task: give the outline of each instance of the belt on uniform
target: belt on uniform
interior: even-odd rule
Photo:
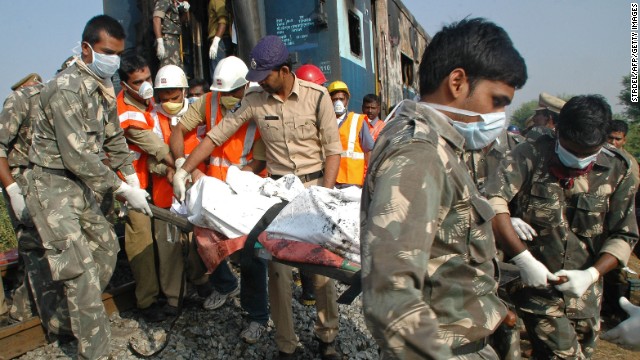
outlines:
[[[59,176],[68,178],[72,180],[76,180],[77,176],[72,172],[66,169],[58,169],[42,167],[38,165],[34,165],[36,166],[31,166],[29,167],[34,168],[36,167],[42,170],[43,172]]]
[[[324,171],[320,170],[319,171],[303,175],[298,175],[298,178],[304,183],[314,180],[315,180],[323,176],[323,172]],[[269,174],[269,177],[275,180],[277,180],[285,175],[279,175]]]
[[[479,340],[465,344],[461,346],[451,349],[454,356],[458,356],[470,354],[475,353],[481,350],[486,346],[488,342],[486,337]]]

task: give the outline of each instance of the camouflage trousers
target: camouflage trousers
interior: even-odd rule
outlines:
[[[160,62],[160,67],[167,65],[175,65],[181,68],[183,67],[182,61],[180,55],[180,35],[163,34],[163,38],[165,51],[165,56]]]
[[[492,347],[491,345],[486,345],[484,348],[477,352],[469,354],[455,356],[450,359],[458,360],[499,360],[500,358]]]
[[[100,296],[108,283],[113,272],[119,247],[113,228],[103,215],[92,191],[79,180],[46,171],[36,165],[31,174],[27,199],[27,203],[35,225],[41,235],[44,252],[52,278],[64,288],[72,333],[78,340],[78,358],[83,359],[94,359],[109,355],[110,328],[108,318]]]
[[[15,320],[22,321],[32,316],[34,308],[40,316],[44,328],[51,334],[48,324],[50,320],[58,310],[58,305],[62,296],[62,287],[53,282],[47,261],[44,257],[44,249],[37,231],[32,224],[22,224],[16,218],[12,210],[8,208],[11,222],[15,230],[16,237],[18,241],[18,249],[20,256],[20,266],[24,274],[22,283],[16,290],[13,296],[13,302],[10,311],[10,316]],[[27,177],[31,170],[20,168],[14,168],[11,175],[21,188],[24,194],[28,193]],[[5,203],[10,204],[8,197],[5,193]]]
[[[532,358],[539,359],[568,359],[572,360],[583,359],[590,359],[593,355],[600,326],[599,312],[595,310],[595,317],[577,319],[569,318],[564,311],[564,307],[558,305],[559,301],[547,300],[548,304],[544,305],[542,297],[534,297],[529,289],[525,288],[516,292],[514,298],[518,310],[518,314],[524,322],[533,350]]]

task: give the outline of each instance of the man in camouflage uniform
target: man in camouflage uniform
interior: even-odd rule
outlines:
[[[18,240],[18,249],[26,271],[24,281],[14,294],[10,313],[13,320],[21,321],[32,316],[31,303],[28,298],[31,292],[43,325],[47,330],[52,315],[55,311],[61,295],[61,287],[53,284],[47,262],[44,258],[44,250],[25,204],[24,198],[27,188],[27,183],[26,179],[30,171],[28,153],[31,142],[31,125],[33,120],[41,114],[39,106],[39,95],[42,88],[41,77],[36,74],[31,74],[12,86],[13,91],[5,101],[0,118],[0,179],[4,188],[5,204],[11,204],[10,219]]]
[[[363,190],[361,210],[361,236],[363,308],[367,325],[381,349],[381,358],[499,359],[487,339],[506,316],[507,310],[496,294],[497,286],[493,261],[497,251],[491,229],[492,209],[479,192],[464,161],[467,149],[481,149],[489,145],[503,132],[506,125],[504,109],[510,102],[516,89],[523,86],[527,79],[525,63],[502,28],[482,19],[466,19],[441,29],[423,55],[420,67],[421,103],[406,101],[399,106],[394,119],[385,126],[377,140],[379,144],[373,150]]]
[[[100,211],[94,193],[101,195],[112,189],[115,195],[125,198],[132,208],[150,214],[145,191],[121,181],[114,171],[120,171],[129,184],[137,181],[127,146],[117,118],[115,96],[110,78],[119,67],[119,55],[124,49],[124,30],[117,20],[101,14],[88,22],[82,35],[82,52],[77,61],[44,86],[40,95],[40,106],[45,115],[34,120],[32,145],[29,152],[29,159],[33,168],[28,179],[27,205],[42,242],[53,279],[64,287],[73,335],[78,339],[78,356],[82,359],[105,358],[109,353],[110,330],[107,316],[101,300],[101,295],[113,273],[119,246],[112,226]],[[101,161],[108,156],[111,169]]]
[[[153,16],[153,29],[156,40],[156,52],[157,56],[160,61],[160,67],[171,64],[182,67],[182,62],[180,54],[180,41],[181,29],[180,12],[187,12],[189,8],[189,3],[185,1],[181,2],[174,0],[155,0]]]
[[[619,266],[624,266],[638,237],[638,231],[633,204],[637,184],[632,175],[630,161],[613,147],[606,144],[608,126],[611,120],[611,108],[601,96],[576,96],[565,104],[561,111],[556,129],[558,137],[544,136],[516,147],[500,165],[497,177],[487,185],[487,195],[497,215],[493,222],[496,239],[505,253],[519,267],[524,287],[515,292],[514,300],[526,327],[533,346],[533,357],[540,359],[589,359],[593,354],[599,328],[599,313],[602,291],[600,276]],[[519,239],[512,226],[509,216],[517,216],[534,228],[538,235],[526,245]]]

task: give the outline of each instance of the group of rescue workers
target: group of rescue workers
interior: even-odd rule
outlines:
[[[124,246],[136,283],[137,306],[143,319],[153,323],[178,314],[184,275],[210,311],[237,295],[249,321],[239,336],[248,344],[259,342],[271,317],[280,359],[295,358],[298,341],[292,317],[292,267],[243,253],[239,262],[240,282],[226,260],[208,275],[191,237],[172,224],[153,217],[146,190],[150,190],[153,205],[166,209],[185,199],[188,185],[207,175],[224,181],[231,165],[273,180],[294,173],[306,187],[362,187],[361,238],[363,310],[368,327],[379,346],[381,358],[521,359],[518,318],[524,323],[536,359],[590,359],[599,335],[603,275],[626,264],[639,236],[633,203],[638,185],[637,164],[632,156],[606,142],[627,133],[611,120],[611,107],[598,95],[577,96],[566,102],[542,93],[539,107],[522,136],[507,132],[506,106],[527,80],[526,64],[502,28],[483,19],[466,19],[445,27],[434,36],[420,63],[420,99],[398,103],[386,123],[379,118],[381,101],[374,93],[363,97],[362,114],[347,111],[351,95],[344,81],[328,82],[323,72],[311,63],[294,68],[286,46],[278,36],[266,36],[252,49],[248,63],[227,53],[213,67],[211,91],[191,101],[187,97],[189,85],[180,63],[163,64],[153,78],[148,61],[134,50],[124,51],[125,29],[114,19],[103,14],[89,20],[82,35],[81,54],[66,62],[55,78],[45,83],[33,73],[14,86],[0,117],[0,176],[16,233],[25,273],[23,284],[14,293],[10,317],[22,321],[36,311],[51,341],[78,339],[78,358],[95,359],[109,356],[110,327],[101,297],[113,273],[119,246],[111,223],[105,218],[114,196],[127,208]],[[336,343],[339,315],[333,279],[301,271],[306,304],[315,304],[318,313],[314,329],[321,359],[343,358]],[[638,313],[607,334],[613,342],[639,344],[640,317]],[[499,296],[497,259],[513,262],[520,278],[503,286]],[[169,40],[158,41],[158,57],[164,61]],[[116,95],[110,78],[118,71],[122,90]],[[639,312],[621,298],[621,305],[630,312]],[[210,57],[218,57],[219,38],[214,49]]]

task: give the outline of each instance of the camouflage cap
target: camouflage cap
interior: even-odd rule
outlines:
[[[542,92],[539,96],[539,107],[535,109],[536,111],[541,110],[548,110],[553,112],[559,114],[566,101],[559,98],[551,95],[547,93]]]
[[[42,78],[36,73],[31,73],[20,80],[10,87],[13,92],[24,84],[30,81],[33,81],[42,82]]]
[[[269,35],[260,40],[256,46],[251,50],[249,71],[246,76],[246,80],[254,82],[261,82],[268,76],[270,71],[287,62],[289,57],[289,52],[280,37],[273,35]]]

